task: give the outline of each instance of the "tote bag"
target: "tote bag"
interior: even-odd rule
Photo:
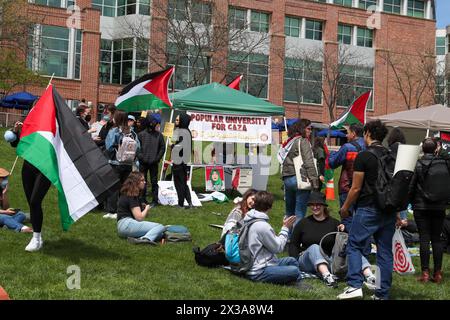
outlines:
[[[300,140],[302,139],[298,139],[298,145],[299,155],[293,159],[293,161],[295,169],[297,181],[297,188],[300,190],[311,190],[312,188],[311,182],[308,177],[307,174],[306,169],[303,167],[304,163],[301,155],[300,146]],[[317,174],[317,160],[313,157],[314,163],[314,167]]]
[[[408,251],[400,228],[396,228],[396,230],[393,237],[392,246],[394,262],[394,271],[402,275],[407,274],[415,274],[415,269],[411,257]]]

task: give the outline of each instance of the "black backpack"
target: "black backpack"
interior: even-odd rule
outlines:
[[[378,172],[377,179],[375,183],[375,189],[373,193],[375,197],[375,203],[379,210],[387,214],[399,212],[407,209],[409,187],[414,171],[400,170],[394,175],[395,162],[396,160],[391,151],[381,146],[376,146],[374,147],[370,147],[366,150],[374,155],[378,161]]]
[[[198,265],[211,268],[223,266],[228,266],[229,263],[225,256],[224,248],[222,243],[213,243],[208,245],[202,250],[198,247],[192,248],[195,256],[195,260]]]
[[[438,158],[433,158],[427,166],[422,160],[418,160],[421,163],[423,172],[422,179],[419,180],[419,184],[424,196],[428,201],[433,202],[445,202],[450,200],[450,165],[448,161],[444,159]]]

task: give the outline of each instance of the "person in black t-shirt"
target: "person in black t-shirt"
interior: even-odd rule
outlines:
[[[123,184],[120,191],[121,195],[118,202],[117,218],[118,222],[118,233],[120,237],[128,237],[128,242],[136,244],[146,244],[155,245],[163,236],[165,229],[164,225],[154,222],[144,221],[150,209],[150,205],[146,205],[143,209],[138,197],[145,186],[145,179],[142,173],[132,172]]]
[[[353,218],[352,225],[350,230],[347,248],[348,268],[347,279],[348,287],[336,298],[341,299],[363,298],[362,287],[364,278],[361,272],[361,262],[370,237],[374,237],[377,248],[377,262],[379,282],[375,294],[372,298],[376,300],[389,299],[389,292],[392,281],[393,264],[392,243],[396,223],[396,215],[383,213],[379,210],[375,203],[376,190],[375,185],[378,175],[378,158],[368,150],[358,154],[355,160],[352,185],[347,198],[340,211],[341,217],[345,219],[349,214],[349,207],[356,202],[356,213]],[[364,127],[364,138],[366,145],[380,156],[389,151],[381,144],[388,132],[386,126],[377,120],[367,123]],[[400,223],[400,217],[397,213],[397,222]]]
[[[324,193],[312,191],[308,204],[313,214],[302,220],[294,227],[289,248],[289,256],[298,258],[299,264],[299,269],[304,272],[318,274],[328,286],[337,287],[335,276],[330,273],[329,266],[331,262],[331,253],[334,245],[335,237],[331,236],[326,237],[322,243],[322,245],[325,255],[321,253],[319,245],[321,239],[328,233],[338,231],[344,231],[345,226],[335,219],[331,217],[328,210]],[[364,256],[362,258],[362,268],[363,272],[366,277],[367,286],[374,290],[375,278],[370,269],[370,264]]]

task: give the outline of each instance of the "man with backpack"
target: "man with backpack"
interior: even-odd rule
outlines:
[[[363,137],[363,128],[361,124],[357,124],[355,123],[346,128],[347,130],[347,138],[348,142],[343,145],[337,152],[332,152],[329,157],[329,164],[332,169],[335,169],[342,166],[339,182],[339,198],[340,208],[344,203],[352,184],[353,170],[354,162],[358,153],[366,149],[365,143]],[[350,216],[342,220],[346,230],[350,230],[353,212],[353,205],[350,209]]]
[[[144,191],[144,195],[147,196],[147,188],[148,184],[147,173],[149,171],[152,191],[152,202],[149,206],[153,207],[158,205],[158,169],[159,163],[164,155],[165,149],[165,144],[163,136],[160,132],[156,131],[157,120],[155,118],[152,114],[148,114],[145,122],[146,128],[138,133],[138,139],[141,143],[141,148],[137,155],[139,162],[139,171],[145,175],[146,185]]]
[[[382,174],[379,170],[383,169],[380,159],[390,151],[381,144],[388,132],[386,126],[378,120],[366,123],[363,130],[367,150],[359,153],[355,160],[352,186],[340,211],[341,218],[349,217],[349,207],[355,203],[356,209],[349,234],[347,249],[348,268],[347,277],[348,287],[336,298],[341,299],[363,298],[362,289],[364,278],[361,272],[362,257],[368,242],[373,235],[377,248],[377,266],[380,272],[377,276],[380,284],[372,298],[376,300],[388,299],[392,280],[393,264],[392,243],[396,222],[400,220],[395,211],[386,212],[380,209],[380,204],[377,198],[380,191],[377,187],[378,179]]]
[[[288,234],[289,230],[294,224],[296,217],[292,216],[288,217],[283,220],[283,226],[280,232],[277,236],[271,225],[268,222],[269,218],[268,213],[272,207],[274,199],[271,193],[264,191],[260,191],[255,194],[255,203],[254,208],[247,213],[244,219],[244,225],[252,223],[247,234],[247,245],[243,247],[248,247],[253,261],[250,268],[246,273],[246,277],[254,281],[278,284],[285,284],[298,282],[300,274],[298,262],[294,257],[288,257],[279,259],[275,254],[283,252],[288,238]],[[259,221],[254,222],[255,218]]]

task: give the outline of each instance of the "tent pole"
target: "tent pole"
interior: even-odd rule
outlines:
[[[429,136],[430,129],[428,127],[426,135],[425,139],[426,138],[430,137]]]
[[[166,158],[168,146],[169,142],[171,138],[169,137],[167,137],[166,141],[166,145],[164,154],[163,159],[163,165],[161,169],[160,178],[159,180],[161,181],[162,180],[162,176],[164,171],[164,163]],[[174,109],[172,109],[171,112],[169,123],[172,123],[173,119],[174,111]]]

